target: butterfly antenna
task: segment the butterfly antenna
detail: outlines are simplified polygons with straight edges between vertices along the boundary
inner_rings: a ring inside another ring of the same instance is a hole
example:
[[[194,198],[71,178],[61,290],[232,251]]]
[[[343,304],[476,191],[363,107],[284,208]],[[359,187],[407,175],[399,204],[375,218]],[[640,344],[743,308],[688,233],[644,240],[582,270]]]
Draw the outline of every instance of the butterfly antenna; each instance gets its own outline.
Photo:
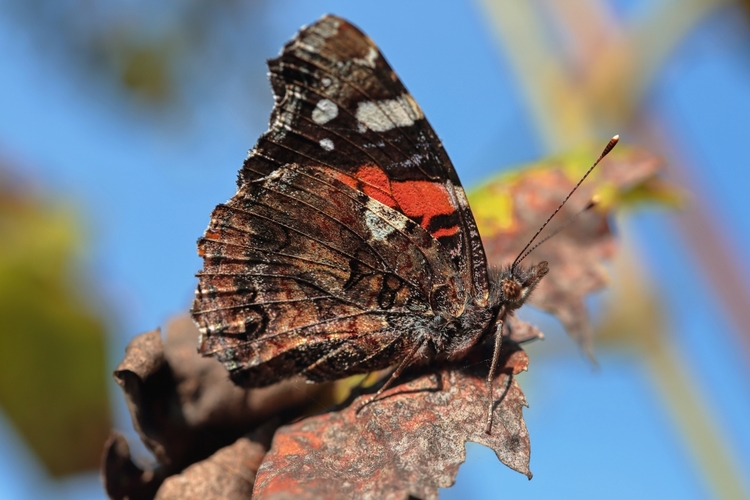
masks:
[[[600,201],[600,197],[598,195],[594,195],[586,206],[578,212],[566,220],[562,225],[555,229],[552,233],[545,237],[530,248],[517,260],[520,262],[537,248],[550,239],[565,229],[580,216],[580,215],[597,206]]]
[[[608,143],[598,158],[594,163],[582,177],[552,214],[548,218],[519,254],[512,264],[511,269],[515,270],[516,266],[531,252],[527,250],[555,216],[560,211],[582,183],[606,155],[610,153],[611,151],[619,141],[619,135],[615,135]],[[540,244],[548,239],[548,238],[539,243]],[[534,248],[538,246],[537,244]]]

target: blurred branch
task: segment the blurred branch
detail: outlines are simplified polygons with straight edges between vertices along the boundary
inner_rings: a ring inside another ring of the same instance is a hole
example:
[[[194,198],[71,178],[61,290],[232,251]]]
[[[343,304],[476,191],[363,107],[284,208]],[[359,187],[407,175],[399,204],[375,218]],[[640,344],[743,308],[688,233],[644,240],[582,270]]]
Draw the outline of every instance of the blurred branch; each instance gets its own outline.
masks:
[[[746,357],[750,358],[750,310],[747,306],[750,302],[750,291],[740,271],[739,256],[731,251],[733,246],[729,245],[721,223],[704,200],[700,205],[694,202],[689,204],[674,217],[682,237],[686,242],[685,247],[699,264],[698,271],[711,286],[713,295],[718,298],[718,302],[727,313],[735,326],[734,331],[739,333],[746,349]],[[656,117],[650,116],[639,123],[639,138],[645,143],[652,143],[661,150],[668,159],[667,170],[671,178],[694,193],[701,193],[699,184],[692,176],[688,167],[690,162],[671,139],[666,127],[662,125]]]
[[[727,3],[723,0],[697,0],[655,3],[648,14],[632,26],[619,26],[603,2],[584,0],[562,2],[550,0],[542,3],[554,14],[533,8],[540,3],[481,1],[495,34],[518,76],[544,141],[553,150],[615,131],[636,119],[649,120],[637,106],[657,71],[674,48],[697,23],[718,6]],[[692,387],[662,331],[652,332],[649,347],[640,351],[655,375],[655,380],[669,396],[666,400],[695,456],[717,494],[723,498],[741,498],[743,489],[720,438],[713,431],[709,417],[699,412],[694,419],[681,416],[680,408],[697,408],[697,396],[687,388]],[[750,335],[745,327],[750,321],[750,293],[733,270],[739,267],[726,250],[725,238],[717,230],[706,210],[696,199],[685,211],[679,226],[718,295],[738,326],[750,359]],[[660,128],[651,121],[639,124],[639,128],[658,140],[650,142],[655,151],[674,151],[664,133],[655,133]],[[678,180],[687,180],[684,163],[673,162],[671,171]],[[560,31],[557,36],[569,43],[554,43],[549,33],[549,24]],[[721,466],[705,463],[715,455],[720,457]]]
[[[613,307],[609,307],[613,313],[608,316],[600,327],[598,340],[609,345],[635,347],[643,357],[659,392],[659,399],[665,401],[671,417],[692,451],[692,455],[699,465],[717,498],[731,499],[746,498],[748,493],[732,455],[708,405],[693,388],[697,385],[692,381],[694,373],[686,369],[665,338],[665,329],[658,298],[653,294],[633,260],[635,253],[626,242],[622,242],[623,251],[618,253],[614,265],[613,293],[609,300]],[[628,303],[627,310],[616,305]]]
[[[531,2],[504,2],[481,0],[501,49],[512,65],[524,91],[542,137],[550,150],[568,149],[599,135],[611,135],[628,120],[664,60],[691,29],[710,12],[729,0],[690,0],[678,2],[657,2],[648,16],[634,26],[618,26],[601,1],[583,0]],[[550,32],[550,22],[559,32],[555,38]],[[543,10],[541,4],[549,9],[555,16]]]

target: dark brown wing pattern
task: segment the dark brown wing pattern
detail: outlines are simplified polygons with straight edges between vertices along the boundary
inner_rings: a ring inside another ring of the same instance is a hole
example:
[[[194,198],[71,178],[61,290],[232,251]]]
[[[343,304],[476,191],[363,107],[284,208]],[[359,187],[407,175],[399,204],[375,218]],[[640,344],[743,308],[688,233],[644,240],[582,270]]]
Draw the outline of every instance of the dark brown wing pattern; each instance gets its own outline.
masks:
[[[285,164],[324,165],[351,176],[357,181],[355,186],[414,220],[436,237],[451,255],[465,284],[476,288],[477,295],[481,297],[487,289],[485,256],[476,226],[458,177],[440,141],[418,106],[373,42],[356,27],[336,16],[325,16],[313,25],[304,28],[286,45],[278,58],[269,61],[270,77],[276,102],[271,118],[269,131],[261,137],[245,162],[240,175],[240,184],[267,175]]]
[[[217,357],[226,365],[235,380],[249,386],[263,386],[300,372],[315,382],[390,366],[421,341],[421,333],[438,312],[447,318],[459,316],[470,299],[481,302],[487,298],[486,263],[478,232],[454,169],[430,125],[371,40],[346,21],[329,15],[303,30],[269,63],[276,102],[268,132],[259,139],[240,172],[238,193],[226,204],[217,206],[198,249],[205,261],[192,312],[202,334],[201,353]]]
[[[261,179],[249,182],[229,203],[216,207],[208,231],[198,244],[205,263],[192,312],[204,335],[201,346],[202,354],[212,354],[225,363],[237,380],[253,386],[270,384],[297,372],[319,381],[392,365],[395,352],[410,348],[418,339],[420,321],[425,326],[439,309],[455,317],[463,306],[457,294],[460,289],[450,257],[433,237],[413,221],[338,180],[328,168],[288,165]]]

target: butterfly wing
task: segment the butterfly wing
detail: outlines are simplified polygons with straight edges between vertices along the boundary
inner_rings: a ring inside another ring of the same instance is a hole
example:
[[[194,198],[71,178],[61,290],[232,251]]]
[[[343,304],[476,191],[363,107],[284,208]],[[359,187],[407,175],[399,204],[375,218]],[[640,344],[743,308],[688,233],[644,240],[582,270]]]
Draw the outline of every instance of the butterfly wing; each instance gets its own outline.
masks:
[[[486,260],[480,238],[464,192],[454,168],[441,143],[416,102],[406,89],[373,42],[356,27],[336,16],[326,16],[314,24],[301,30],[284,48],[280,56],[269,62],[271,80],[276,102],[271,118],[270,130],[262,136],[246,160],[240,175],[240,183],[265,176],[284,164],[324,165],[352,177],[356,188],[399,211],[418,223],[439,240],[454,261],[465,284],[475,288],[475,296],[482,297],[487,291]]]
[[[421,321],[426,328],[437,310],[460,315],[459,289],[453,264],[438,242],[415,222],[340,181],[328,168],[291,165],[280,168],[265,178],[250,182],[229,203],[216,207],[207,234],[198,244],[205,261],[192,313],[204,333],[201,350],[222,360],[238,378],[252,385],[264,385],[300,372],[315,380],[323,380],[390,365],[379,361],[414,343],[407,331],[417,331]],[[335,373],[326,374],[325,356],[336,363]]]
[[[217,206],[198,249],[205,261],[192,313],[202,333],[201,352],[221,359],[238,382],[251,386],[266,385],[299,373],[317,382],[393,365],[418,343],[438,313],[447,318],[458,317],[469,300],[487,300],[486,260],[464,192],[444,149],[418,107],[370,39],[346,21],[328,15],[310,27],[303,28],[276,59],[269,62],[276,103],[268,132],[259,139],[240,172],[238,193],[226,204]]]

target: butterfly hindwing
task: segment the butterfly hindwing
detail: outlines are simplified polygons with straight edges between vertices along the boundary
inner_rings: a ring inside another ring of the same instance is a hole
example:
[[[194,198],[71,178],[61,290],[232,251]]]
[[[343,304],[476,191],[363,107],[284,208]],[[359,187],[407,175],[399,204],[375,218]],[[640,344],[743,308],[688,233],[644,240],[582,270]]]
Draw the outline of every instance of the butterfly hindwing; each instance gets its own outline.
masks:
[[[265,385],[297,372],[318,379],[336,371],[335,379],[347,373],[350,364],[354,373],[390,365],[382,360],[393,359],[389,351],[413,344],[416,337],[407,333],[407,326],[418,335],[419,321],[431,321],[437,309],[456,316],[465,300],[452,261],[434,238],[411,219],[338,180],[337,173],[327,168],[289,165],[264,178],[248,182],[229,203],[216,207],[206,234],[199,242],[199,251],[205,261],[192,313],[204,333],[201,352],[215,355],[249,385]]]

